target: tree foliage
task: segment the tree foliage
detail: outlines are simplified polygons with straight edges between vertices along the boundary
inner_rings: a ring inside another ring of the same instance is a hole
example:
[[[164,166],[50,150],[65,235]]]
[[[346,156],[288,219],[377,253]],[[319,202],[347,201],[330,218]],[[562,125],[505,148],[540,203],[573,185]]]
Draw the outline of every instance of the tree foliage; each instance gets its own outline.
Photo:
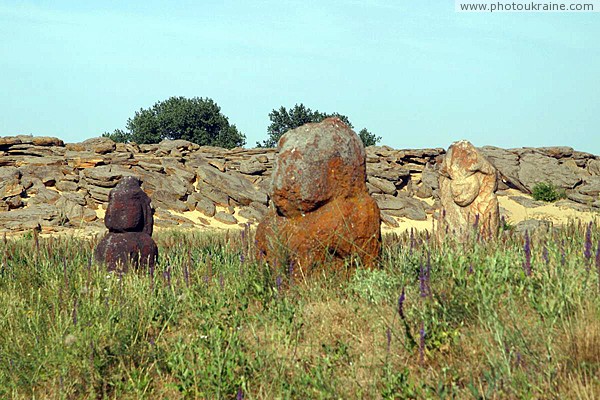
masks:
[[[157,143],[164,139],[184,139],[200,145],[206,145],[230,148],[245,145],[245,136],[237,130],[236,126],[229,123],[228,118],[222,114],[220,108],[212,99],[195,97],[190,99],[183,97],[172,97],[166,100],[158,102],[148,109],[140,109],[133,118],[129,118],[126,125],[126,131],[118,129],[111,133],[106,133],[102,136],[108,137],[117,142],[135,142],[139,144]]]
[[[287,131],[294,129],[308,123],[317,123],[329,117],[338,117],[353,130],[353,126],[347,116],[337,113],[333,113],[329,114],[308,108],[301,103],[296,105],[288,110],[283,106],[269,113],[269,118],[271,123],[267,129],[268,138],[261,143],[257,143],[257,147],[276,147],[279,140]],[[358,133],[365,146],[374,145],[379,142],[382,138],[370,133],[365,127]]]

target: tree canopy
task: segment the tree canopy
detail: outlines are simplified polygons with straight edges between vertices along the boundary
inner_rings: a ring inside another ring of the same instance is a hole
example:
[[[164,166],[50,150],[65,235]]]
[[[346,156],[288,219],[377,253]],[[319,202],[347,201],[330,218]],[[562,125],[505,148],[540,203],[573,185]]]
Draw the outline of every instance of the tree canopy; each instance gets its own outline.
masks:
[[[245,135],[238,131],[235,125],[229,123],[228,118],[221,113],[221,109],[212,99],[196,97],[192,98],[178,97],[172,97],[166,100],[158,102],[148,109],[140,109],[133,117],[128,119],[125,131],[117,129],[112,133],[106,133],[102,136],[108,137],[117,142],[135,142],[139,144],[157,143],[164,139],[184,139],[200,145],[206,145],[232,148],[245,145]]]
[[[268,138],[261,143],[257,142],[257,147],[276,147],[279,140],[288,130],[294,129],[308,123],[313,123],[320,122],[326,118],[331,117],[338,117],[353,130],[353,126],[347,116],[337,113],[333,113],[329,114],[308,108],[301,103],[296,105],[288,110],[282,106],[278,110],[274,109],[269,114],[269,118],[271,122],[267,129]],[[364,127],[358,134],[365,146],[374,145],[380,141],[381,137],[376,136],[370,132]]]

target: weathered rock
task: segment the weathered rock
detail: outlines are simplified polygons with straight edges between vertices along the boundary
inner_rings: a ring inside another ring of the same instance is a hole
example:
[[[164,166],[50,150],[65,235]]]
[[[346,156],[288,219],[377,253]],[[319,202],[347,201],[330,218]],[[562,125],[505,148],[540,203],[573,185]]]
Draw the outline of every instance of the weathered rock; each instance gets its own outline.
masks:
[[[489,237],[495,235],[499,226],[499,205],[495,192],[497,187],[496,170],[486,157],[469,142],[463,140],[452,144],[448,150],[441,166],[439,183],[442,212],[437,231],[438,239],[442,240],[448,232],[456,236],[458,240],[466,240],[474,228],[484,237]]]
[[[109,232],[99,243],[95,250],[95,259],[99,262],[107,266],[109,271],[116,270],[116,271],[125,272],[131,267],[137,269],[140,267],[147,267],[153,270],[158,256],[158,249],[154,241],[150,235],[142,232]]]
[[[60,225],[60,212],[56,206],[48,204],[36,204],[23,208],[0,213],[0,226],[12,230],[27,230],[36,228],[39,226],[44,227]]]
[[[35,204],[55,204],[60,197],[60,193],[54,190],[48,189],[43,186],[38,188],[35,194],[31,191],[28,193],[33,196],[28,200],[28,204],[32,205]]]
[[[242,161],[240,164],[239,171],[244,174],[254,175],[255,174],[259,174],[266,171],[267,167],[265,165],[255,158],[253,158],[247,161]]]
[[[133,176],[129,176],[121,179],[118,185],[110,192],[108,205],[105,216],[105,224],[110,232],[142,232],[151,236],[153,228],[153,213],[151,205],[151,201],[147,194],[141,189],[139,179]]]
[[[400,225],[396,219],[392,216],[382,211],[380,215],[381,219],[382,222],[388,226],[393,228],[397,227],[401,226]]]
[[[600,194],[600,176],[594,176],[585,178],[584,184],[580,186],[576,189],[578,193],[585,195],[595,197],[597,198]]]
[[[209,199],[204,197],[201,197],[197,202],[195,206],[196,210],[201,212],[208,217],[214,217],[216,212],[216,208],[214,203]]]
[[[116,145],[114,141],[109,138],[105,137],[98,137],[94,138],[88,139],[81,143],[84,150],[89,151],[100,154],[106,154],[112,152],[116,149]]]
[[[17,196],[21,195],[25,190],[23,186],[20,181],[21,176],[21,172],[17,168],[9,166],[0,167],[0,199],[6,199],[10,197]]]
[[[421,183],[416,192],[416,196],[422,198],[439,197],[439,174],[438,169],[435,164],[427,163],[422,173],[421,178]]]
[[[109,196],[112,189],[111,188],[107,188],[96,186],[86,185],[85,188],[89,194],[90,197],[96,201],[102,203],[107,203],[109,200]]]
[[[586,195],[578,192],[572,192],[567,194],[567,198],[578,203],[586,205],[590,205],[598,198],[590,195]]]
[[[368,195],[366,184],[365,152],[362,143],[356,134],[337,118],[329,118],[320,123],[308,124],[284,134],[278,144],[278,152],[272,177],[272,199],[276,209],[269,211],[258,227],[256,235],[259,254],[264,255],[272,267],[287,260],[296,263],[295,275],[310,274],[314,266],[330,260],[334,266],[339,268],[348,257],[358,257],[366,266],[373,266],[379,255],[381,243],[380,222],[380,212],[375,201]]]
[[[427,204],[417,199],[408,196],[394,197],[387,195],[379,196],[374,197],[380,209],[386,213],[393,216],[402,217],[414,220],[426,220],[427,218],[426,210]]]
[[[377,163],[366,163],[366,171],[367,175],[388,180],[392,182],[397,182],[404,179],[408,179],[410,176],[410,170],[401,166],[397,164],[392,164],[385,162],[381,161]]]
[[[571,189],[581,182],[582,178],[567,166],[559,163],[556,159],[537,153],[527,153],[522,155],[520,159],[518,177],[530,194],[534,188],[538,183],[549,182],[560,188]]]
[[[56,189],[62,192],[76,192],[79,188],[79,187],[78,183],[68,180],[61,180],[55,184]]]
[[[215,219],[226,224],[237,224],[238,222],[236,218],[233,215],[223,211],[218,211],[214,216]]]
[[[96,213],[92,210],[86,207],[86,202],[84,196],[80,193],[65,193],[55,202],[56,206],[59,210],[60,214],[64,219],[69,221],[70,225],[75,226],[80,226],[85,223],[91,222],[97,219]]]
[[[103,165],[93,168],[88,168],[83,170],[82,173],[83,178],[89,183],[95,186],[99,186],[105,188],[114,188],[123,176],[130,176],[134,175],[132,171],[121,166],[115,165]]]
[[[505,184],[510,188],[515,188],[525,193],[530,193],[530,192],[519,179],[519,156],[516,154],[504,149],[492,146],[485,146],[480,149],[483,154],[488,160],[497,170],[499,175],[498,178],[501,182]]]
[[[523,236],[527,232],[530,236],[534,236],[540,234],[548,232],[553,226],[552,222],[544,220],[529,219],[522,221],[515,225],[515,231]]]
[[[582,204],[571,200],[569,199],[565,199],[554,202],[556,203],[553,204],[558,207],[572,209],[576,211],[584,212],[588,212],[591,211],[591,204],[585,205],[587,204]]]
[[[127,271],[129,266],[154,268],[158,253],[157,247],[151,236],[154,222],[150,198],[142,191],[139,179],[132,176],[128,176],[121,179],[119,183],[110,193],[108,206],[105,216],[105,224],[109,231],[105,237],[99,243],[95,251],[96,260],[106,265],[109,270]]]
[[[383,193],[391,195],[394,195],[396,192],[396,186],[391,182],[390,181],[379,178],[373,176],[367,178],[367,182],[371,185],[378,189]]]
[[[588,161],[587,165],[587,169],[590,174],[594,176],[600,176],[600,159],[592,159]]]
[[[247,205],[254,201],[267,204],[268,199],[266,193],[261,192],[240,174],[234,171],[230,171],[227,173],[222,172],[217,169],[206,164],[198,166],[197,170],[198,178],[210,186],[217,189],[240,204]],[[210,198],[208,194],[205,196]]]
[[[545,203],[541,201],[537,201],[528,197],[522,196],[509,196],[509,200],[510,199],[525,207],[529,208],[533,208],[538,207],[545,205]]]

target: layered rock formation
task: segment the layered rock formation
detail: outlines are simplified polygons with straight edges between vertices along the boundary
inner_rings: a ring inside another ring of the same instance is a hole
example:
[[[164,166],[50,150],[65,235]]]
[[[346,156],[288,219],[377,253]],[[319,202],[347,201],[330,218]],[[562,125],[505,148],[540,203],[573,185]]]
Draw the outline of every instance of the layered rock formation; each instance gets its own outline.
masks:
[[[439,182],[441,209],[437,231],[438,238],[443,239],[447,234],[462,241],[467,239],[472,232],[477,231],[481,237],[487,238],[497,234],[499,223],[499,204],[495,193],[497,188],[497,170],[469,141],[460,141],[452,144],[449,148],[441,165]]]
[[[267,212],[268,184],[272,171],[276,149],[227,149],[199,146],[183,140],[165,141],[155,145],[117,144],[106,138],[94,138],[81,143],[65,144],[57,138],[23,136],[0,137],[0,232],[24,231],[39,226],[46,232],[84,226],[104,227],[99,209],[106,209],[109,193],[123,175],[137,175],[143,180],[142,189],[151,196],[156,212],[156,227],[191,227],[205,222],[192,221],[182,216],[181,211],[196,210],[208,218],[218,214],[233,226],[243,220],[257,221]],[[445,153],[445,149],[397,150],[384,146],[366,147],[367,188],[381,209],[381,215],[386,224],[396,224],[396,218],[423,219],[438,207],[433,201],[439,199],[439,167]],[[529,194],[536,182],[549,180],[565,189],[568,197],[564,204],[596,209],[600,208],[600,157],[565,147],[506,149],[486,146],[480,149],[499,172],[498,189],[515,188]]]
[[[338,118],[328,118],[320,123],[308,124],[288,132],[279,141],[270,194],[274,207],[258,225],[256,236],[258,252],[272,265],[292,263],[296,265],[296,275],[310,275],[312,267],[330,261],[339,267],[350,257],[355,256],[368,266],[372,265],[379,256],[381,241],[379,208],[367,191],[366,180],[365,151],[359,137]]]

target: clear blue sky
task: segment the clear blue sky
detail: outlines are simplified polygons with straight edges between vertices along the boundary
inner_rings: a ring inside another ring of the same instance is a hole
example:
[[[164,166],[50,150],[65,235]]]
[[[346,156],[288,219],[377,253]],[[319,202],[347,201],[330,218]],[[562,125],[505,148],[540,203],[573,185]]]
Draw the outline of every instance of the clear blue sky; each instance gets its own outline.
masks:
[[[264,139],[271,109],[303,103],[310,108],[347,115],[357,130],[363,127],[384,138],[382,143],[397,148],[446,147],[456,139],[469,139],[475,144],[507,147],[565,145],[600,155],[600,13],[561,14],[531,14],[517,13],[495,14],[455,13],[453,1],[393,0],[343,0],[135,1],[0,1],[0,135],[28,134],[56,136],[68,142],[80,141],[125,126],[126,120],[139,110],[171,96],[210,97],[220,105],[224,114],[247,136],[247,148]]]

